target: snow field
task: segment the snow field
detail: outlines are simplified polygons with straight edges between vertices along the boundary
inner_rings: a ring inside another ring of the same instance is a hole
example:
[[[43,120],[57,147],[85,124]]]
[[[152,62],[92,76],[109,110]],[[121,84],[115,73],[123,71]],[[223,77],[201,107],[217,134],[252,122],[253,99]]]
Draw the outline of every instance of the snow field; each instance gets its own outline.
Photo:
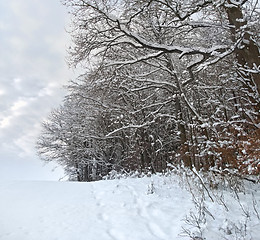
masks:
[[[64,182],[5,182],[0,184],[0,192],[1,196],[0,203],[0,240],[68,240],[74,239],[81,240],[85,239],[92,240],[101,239],[108,240],[112,239],[119,240],[147,239],[151,240],[166,239],[176,239],[180,238],[178,234],[181,228],[181,221],[185,214],[184,210],[192,206],[192,202],[188,193],[178,187],[173,187],[168,193],[148,194],[148,187],[151,182],[151,178],[145,178],[141,179],[125,179],[104,181],[88,183]],[[178,201],[182,198],[182,207],[179,206]]]
[[[192,196],[178,177],[174,176],[151,176],[153,177],[119,179],[87,183],[69,182],[0,182],[0,240],[104,240],[162,240],[191,239],[187,235],[183,236],[183,228],[187,229],[191,234],[204,237],[209,240],[220,239],[260,239],[260,223],[252,204],[252,192],[254,192],[256,208],[259,212],[260,195],[256,185],[247,194],[239,193],[240,202],[231,193],[223,192],[223,199],[216,195],[212,203],[209,198],[202,202],[203,208],[210,212],[200,219],[200,230],[192,225],[187,225],[187,220],[192,216],[197,216],[199,212],[192,200]],[[202,199],[198,191],[195,199]],[[226,207],[220,203],[224,199]],[[245,217],[247,212],[250,217]]]

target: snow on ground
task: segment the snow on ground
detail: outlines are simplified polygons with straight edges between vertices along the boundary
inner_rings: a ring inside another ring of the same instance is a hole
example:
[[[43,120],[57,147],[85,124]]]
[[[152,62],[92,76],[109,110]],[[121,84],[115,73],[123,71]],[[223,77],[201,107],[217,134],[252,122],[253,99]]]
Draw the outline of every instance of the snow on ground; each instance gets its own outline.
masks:
[[[160,240],[191,239],[180,235],[183,231],[182,227],[189,229],[184,220],[196,213],[190,192],[183,188],[176,177],[167,177],[151,176],[153,177],[119,179],[87,183],[69,182],[0,182],[0,240],[108,240]],[[227,239],[260,239],[260,222],[251,210],[246,229],[247,233],[246,238],[234,238],[240,236],[236,228],[244,219],[238,206],[232,196],[227,196],[226,200],[229,211],[225,211],[223,206],[215,202],[211,203],[208,198],[205,202],[205,208],[214,216],[215,220],[209,215],[206,217],[207,221],[202,221],[201,228],[207,239],[222,239],[223,233]],[[245,210],[249,210],[250,200],[246,200],[246,195],[241,194],[241,202]],[[260,193],[256,197],[256,201],[260,202]]]

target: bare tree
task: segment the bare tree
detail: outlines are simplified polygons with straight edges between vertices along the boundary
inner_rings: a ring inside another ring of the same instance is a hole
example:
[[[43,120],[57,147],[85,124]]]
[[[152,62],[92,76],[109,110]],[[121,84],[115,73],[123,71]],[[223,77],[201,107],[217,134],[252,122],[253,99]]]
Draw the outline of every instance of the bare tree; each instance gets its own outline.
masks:
[[[73,67],[80,64],[86,67],[86,75],[81,76],[83,82],[71,86],[70,100],[66,102],[70,107],[68,114],[76,125],[81,126],[84,130],[78,139],[86,152],[86,139],[99,139],[96,144],[97,152],[103,153],[94,159],[106,162],[107,169],[120,168],[145,171],[149,169],[153,172],[165,170],[168,162],[179,164],[183,162],[187,167],[208,170],[213,167],[224,168],[229,167],[239,169],[245,162],[242,146],[249,141],[259,142],[257,132],[259,128],[259,40],[256,34],[259,29],[258,1],[208,0],[199,1],[191,0],[184,1],[176,0],[125,1],[107,0],[63,0],[73,17],[72,30],[73,44],[70,50],[70,63]],[[257,149],[249,148],[253,159],[257,159]],[[73,151],[79,153],[81,144],[76,143]],[[93,117],[90,121],[83,121],[89,114]],[[75,141],[70,137],[70,143]],[[75,133],[80,129],[74,128]]]

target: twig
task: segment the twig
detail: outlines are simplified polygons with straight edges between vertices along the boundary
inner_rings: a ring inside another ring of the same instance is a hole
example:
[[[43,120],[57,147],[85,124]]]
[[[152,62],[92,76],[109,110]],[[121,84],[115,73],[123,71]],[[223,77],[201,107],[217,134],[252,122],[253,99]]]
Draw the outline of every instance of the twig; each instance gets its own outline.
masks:
[[[194,174],[198,177],[202,185],[206,191],[208,195],[212,202],[214,202],[214,200],[210,194],[207,188],[204,183],[203,179],[201,177],[198,173],[196,169],[194,167],[191,169]]]
[[[260,220],[260,217],[257,208],[256,210],[257,204],[257,202],[253,193],[252,192],[253,204],[253,208],[258,219]]]

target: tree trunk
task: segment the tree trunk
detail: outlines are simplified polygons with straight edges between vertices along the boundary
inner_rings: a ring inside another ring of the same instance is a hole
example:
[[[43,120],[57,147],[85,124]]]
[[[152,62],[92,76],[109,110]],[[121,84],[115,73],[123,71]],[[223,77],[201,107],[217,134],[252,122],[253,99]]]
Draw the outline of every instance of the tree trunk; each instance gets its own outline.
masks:
[[[228,0],[229,7],[226,7],[226,10],[229,22],[231,26],[231,37],[233,42],[236,42],[240,37],[242,41],[236,48],[235,51],[237,62],[239,67],[253,69],[260,66],[260,55],[258,47],[252,38],[253,38],[252,34],[247,26],[247,21],[245,20],[240,6],[238,5],[231,4],[231,0]],[[248,91],[251,102],[255,105],[255,109],[258,114],[260,109],[259,100],[252,97],[253,87],[256,86],[258,97],[260,94],[260,73],[255,73],[249,74],[240,71],[240,75],[246,79],[244,86]]]

